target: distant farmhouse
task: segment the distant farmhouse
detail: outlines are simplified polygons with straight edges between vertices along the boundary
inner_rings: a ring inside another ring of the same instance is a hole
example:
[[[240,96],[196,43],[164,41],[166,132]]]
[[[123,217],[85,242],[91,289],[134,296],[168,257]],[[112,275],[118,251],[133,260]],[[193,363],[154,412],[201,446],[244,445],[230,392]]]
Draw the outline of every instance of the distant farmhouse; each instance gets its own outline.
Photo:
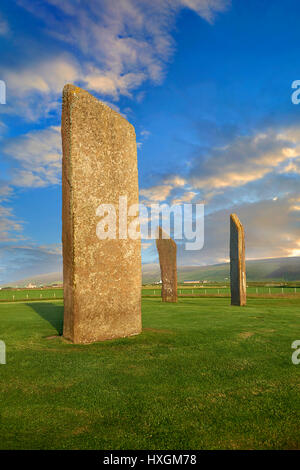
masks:
[[[34,284],[30,282],[26,287],[29,288],[35,288],[38,287]]]

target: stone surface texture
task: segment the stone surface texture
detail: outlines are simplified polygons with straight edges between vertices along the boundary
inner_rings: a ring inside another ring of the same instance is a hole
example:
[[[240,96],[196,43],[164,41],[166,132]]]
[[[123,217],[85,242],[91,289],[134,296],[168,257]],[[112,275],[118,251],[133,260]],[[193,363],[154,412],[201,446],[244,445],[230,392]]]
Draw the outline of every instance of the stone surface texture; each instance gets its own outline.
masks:
[[[62,127],[63,161],[62,183],[63,199],[62,219],[63,229],[64,319],[64,337],[76,343],[88,343],[132,335],[141,333],[141,240],[121,239],[110,239],[100,240],[96,234],[96,227],[100,218],[96,214],[97,207],[101,204],[116,204],[117,221],[119,196],[127,195],[129,205],[138,203],[138,174],[135,130],[128,121],[84,90],[72,85],[65,85],[63,92]]]
[[[162,297],[162,301],[167,302],[177,302],[177,259],[176,261],[177,253],[177,246],[174,240],[159,227],[158,230],[158,237],[156,240],[156,244],[159,256],[160,268],[161,271],[162,289],[161,293]]]
[[[246,305],[246,275],[245,252],[245,240],[243,227],[237,215],[235,214],[231,214],[230,219],[230,270],[231,292],[231,305],[243,306]]]

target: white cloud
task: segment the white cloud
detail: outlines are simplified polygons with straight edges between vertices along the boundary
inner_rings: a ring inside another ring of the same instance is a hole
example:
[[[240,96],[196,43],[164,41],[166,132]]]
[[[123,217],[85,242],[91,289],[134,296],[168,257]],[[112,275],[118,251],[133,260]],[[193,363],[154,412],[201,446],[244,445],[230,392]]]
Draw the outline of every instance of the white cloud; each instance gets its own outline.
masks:
[[[59,114],[59,102],[63,86],[67,83],[74,83],[102,96],[106,99],[118,100],[121,95],[132,97],[133,92],[147,81],[157,84],[163,81],[167,65],[174,51],[174,43],[171,33],[178,12],[183,8],[188,8],[211,23],[216,13],[223,12],[230,3],[226,0],[138,0],[93,0],[93,2],[83,2],[47,0],[39,2],[38,9],[31,0],[17,0],[18,4],[37,16],[44,24],[46,33],[72,47],[72,52],[63,54],[54,55],[53,49],[48,53],[46,47],[43,57],[33,56],[28,64],[13,68],[0,64],[1,77],[5,78],[10,99],[4,111],[35,122],[40,118]],[[6,31],[5,23],[0,19],[0,28]],[[143,96],[143,91],[137,92],[137,101]]]
[[[60,128],[52,126],[46,129],[38,131],[33,131],[15,138],[5,140],[2,144],[2,151],[10,163],[10,179],[0,181],[0,200],[6,203],[10,201],[13,194],[14,188],[19,187],[41,187],[53,184],[59,184],[61,177],[61,147]],[[0,242],[19,242],[25,238],[22,234],[24,222],[17,219],[11,208],[0,205]]]
[[[215,19],[216,13],[225,11],[231,4],[231,0],[226,1],[222,0],[209,0],[205,1],[201,0],[178,0],[179,5],[183,6],[195,11],[198,15],[202,17],[211,23]]]
[[[82,81],[89,90],[93,90],[102,94],[111,96],[114,98],[118,98],[119,95],[126,95],[130,96],[130,91],[138,87],[145,79],[145,75],[142,73],[128,73],[122,76],[118,76],[118,75],[111,72],[105,72],[94,67],[92,67],[90,71],[82,77]]]
[[[63,54],[56,57],[47,57],[35,62],[12,69],[0,65],[1,78],[5,80],[9,99],[3,111],[7,114],[17,115],[31,121],[36,121],[42,117],[47,117],[51,114],[59,115],[61,105],[59,102],[63,88],[66,83],[73,83],[79,81],[82,76],[81,68],[77,61],[67,54]]]
[[[59,183],[61,179],[61,144],[60,127],[52,126],[43,130],[33,131],[6,141],[3,146],[3,153],[8,156],[14,165],[11,176],[11,185],[21,187],[40,187]]]
[[[149,202],[163,202],[170,196],[173,191],[175,191],[176,195],[173,200],[173,204],[179,204],[183,202],[190,202],[198,193],[183,189],[186,184],[186,180],[179,175],[171,175],[163,179],[162,184],[155,185],[151,187],[144,189],[140,189],[140,195],[145,197]]]
[[[272,129],[249,136],[237,136],[222,147],[213,147],[205,153],[201,152],[194,158],[190,174],[182,179],[180,174],[162,178],[161,183],[140,192],[150,200],[162,202],[167,198],[172,198],[172,204],[205,199],[205,239],[204,248],[197,253],[183,251],[179,244],[179,263],[184,264],[212,264],[228,258],[229,234],[229,216],[231,212],[237,212],[245,226],[246,232],[246,246],[248,259],[293,256],[300,254],[300,205],[299,190],[300,158],[300,127],[287,127],[280,130]]]
[[[221,208],[227,208],[239,202],[253,202],[286,195],[294,191],[299,184],[298,177],[300,173],[300,127],[288,127],[280,130],[270,129],[263,133],[257,133],[251,136],[237,136],[222,147],[212,147],[204,151],[200,149],[199,154],[193,157],[190,173],[184,177],[174,174],[164,178],[154,186],[141,191],[141,195],[145,196],[148,200],[163,201],[171,195],[173,199],[172,202],[178,204],[184,202],[204,200],[208,211],[213,212]]]
[[[53,58],[42,61],[17,70],[4,70],[4,78],[7,84],[8,89],[13,91],[14,96],[22,96],[27,93],[31,92],[50,93],[61,93],[63,86],[68,82],[74,82],[80,78],[79,66],[76,61],[65,55],[57,58]]]
[[[279,173],[293,169],[292,160],[300,156],[300,140],[295,141],[295,132],[292,137],[289,129],[283,132],[278,133],[271,129],[263,133],[259,133],[252,136],[239,136],[230,142],[225,146],[212,148],[206,153],[194,158],[190,174],[189,183],[195,188],[209,190],[217,188],[217,191],[224,190],[231,187],[238,187],[263,178],[269,173],[275,171]],[[211,195],[215,194],[214,190]]]
[[[151,132],[147,130],[145,130],[145,129],[141,131],[140,134],[144,139],[147,139],[151,134]]]
[[[289,197],[283,197],[276,200],[262,200],[255,203],[240,204],[225,210],[220,210],[205,216],[204,225],[205,232],[204,245],[203,249],[197,252],[184,251],[181,245],[178,246],[178,263],[184,265],[208,265],[218,263],[229,259],[229,241],[230,225],[229,221],[230,213],[236,212],[244,226],[245,232],[246,255],[247,259],[260,259],[276,257],[286,257],[299,255],[300,251],[300,211],[291,210],[293,202]]]
[[[182,187],[186,184],[186,180],[182,177],[179,175],[174,175],[164,179],[164,183],[166,184],[170,184],[174,186],[175,187]]]
[[[6,201],[12,193],[12,187],[11,187],[9,182],[7,181],[0,181],[0,201]]]
[[[128,95],[131,89],[138,87],[145,78],[143,74],[134,73],[130,73],[120,76],[108,71],[102,70],[93,65],[84,62],[79,65],[77,61],[70,56],[65,54],[59,57],[49,58],[35,64],[15,70],[4,70],[3,75],[6,82],[14,97],[22,97],[27,94],[34,93],[47,94],[55,96],[61,93],[63,88],[66,83],[82,82],[86,88],[102,94],[111,96],[117,98],[119,94]]]
[[[24,239],[21,233],[23,229],[23,222],[16,219],[11,208],[0,206],[0,243],[7,242],[14,242],[19,241]]]
[[[192,191],[185,191],[178,197],[172,200],[172,204],[175,205],[179,205],[185,203],[191,203],[193,199],[197,196],[197,193]]]
[[[11,72],[10,79],[11,86],[25,92],[32,88],[44,93],[62,88],[62,82],[81,80],[88,89],[117,99],[119,95],[128,95],[147,80],[159,84],[164,77],[166,65],[174,50],[174,43],[171,34],[176,15],[182,8],[189,8],[207,21],[212,22],[216,14],[225,10],[231,3],[227,0],[151,0],[95,0],[91,2],[83,2],[47,0],[36,9],[30,0],[18,0],[19,4],[44,21],[47,32],[59,40],[72,45],[76,52],[85,56],[80,62],[80,68],[71,63],[66,57],[66,65],[55,61],[49,66],[38,66],[27,72],[23,70],[20,75],[25,78],[22,84],[18,76],[20,71]],[[58,15],[53,15],[53,5],[58,9]]]
[[[169,196],[172,189],[172,185],[157,185],[159,186],[154,186],[150,188],[146,189],[141,189],[140,191],[140,195],[146,197],[149,201],[158,202],[163,201]]]

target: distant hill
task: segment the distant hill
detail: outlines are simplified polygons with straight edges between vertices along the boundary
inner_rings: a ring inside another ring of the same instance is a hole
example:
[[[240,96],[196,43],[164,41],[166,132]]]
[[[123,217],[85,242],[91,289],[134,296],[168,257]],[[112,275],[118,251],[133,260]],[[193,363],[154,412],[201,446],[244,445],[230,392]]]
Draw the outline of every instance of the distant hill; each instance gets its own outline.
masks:
[[[246,261],[247,277],[248,281],[293,281],[300,280],[300,257],[290,257],[286,258],[277,258],[257,260],[250,260]],[[229,262],[220,264],[207,266],[178,266],[178,281],[181,282],[185,280],[202,280],[222,282],[229,279]],[[62,273],[49,273],[35,276],[7,284],[3,285],[15,287],[17,286],[21,287],[26,286],[30,283],[37,285],[49,285],[58,283],[62,283]],[[143,278],[143,283],[150,283],[160,281],[160,270],[158,264],[145,264],[142,266]]]
[[[58,272],[54,273],[49,273],[32,276],[24,279],[5,284],[1,285],[1,287],[9,286],[14,287],[23,287],[29,285],[27,284],[32,284],[37,286],[41,285],[45,285],[60,284],[63,282],[63,276],[61,272]]]
[[[290,257],[286,258],[279,258],[256,260],[248,260],[246,263],[247,277],[248,281],[293,281],[300,280],[300,257]],[[200,280],[217,281],[221,282],[230,277],[229,263],[206,266],[178,266],[178,281],[181,282],[184,280]],[[155,264],[143,265],[143,283],[149,283],[159,281],[160,275],[159,266]]]

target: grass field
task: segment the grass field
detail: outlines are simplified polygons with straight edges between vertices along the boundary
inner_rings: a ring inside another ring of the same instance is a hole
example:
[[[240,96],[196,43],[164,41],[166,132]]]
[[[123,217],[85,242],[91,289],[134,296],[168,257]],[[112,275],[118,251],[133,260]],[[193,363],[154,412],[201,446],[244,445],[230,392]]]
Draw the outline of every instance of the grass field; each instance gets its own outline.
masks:
[[[58,336],[62,330],[63,306],[61,301],[22,303],[0,303],[0,339],[7,343],[7,365],[0,365],[0,449],[284,449],[300,449],[300,366],[293,365],[291,343],[300,337],[300,299],[249,299],[247,308],[230,307],[228,298],[181,298],[177,304],[164,304],[157,298],[143,300],[143,333],[139,336],[89,345],[71,345]]]
[[[194,287],[178,286],[178,295],[196,295],[207,296],[207,297],[219,295],[224,296],[230,296],[230,287],[219,287],[215,286],[211,287],[210,286],[204,287]],[[284,295],[282,296],[300,295],[300,287],[276,287],[260,286],[258,287],[247,287],[247,295],[256,295],[260,296],[273,295]],[[161,288],[159,287],[156,288],[151,286],[142,289],[142,296],[161,296]]]
[[[0,290],[0,302],[12,301],[42,300],[63,299],[63,288],[42,288],[40,289],[6,289]],[[279,287],[281,286],[270,287],[263,285],[255,287],[251,286],[247,288],[247,295],[256,296],[264,296],[269,295],[274,296],[299,296],[300,300],[300,287],[289,286]],[[178,296],[193,295],[197,295],[209,297],[216,296],[230,296],[230,288],[221,286],[209,286],[203,287],[195,286],[182,286],[178,285]],[[142,297],[152,296],[161,297],[161,287],[146,286],[142,288]]]
[[[42,289],[4,289],[0,290],[0,301],[8,301],[33,300],[54,299],[63,299],[63,288],[44,288]],[[300,294],[300,288],[299,291]]]

